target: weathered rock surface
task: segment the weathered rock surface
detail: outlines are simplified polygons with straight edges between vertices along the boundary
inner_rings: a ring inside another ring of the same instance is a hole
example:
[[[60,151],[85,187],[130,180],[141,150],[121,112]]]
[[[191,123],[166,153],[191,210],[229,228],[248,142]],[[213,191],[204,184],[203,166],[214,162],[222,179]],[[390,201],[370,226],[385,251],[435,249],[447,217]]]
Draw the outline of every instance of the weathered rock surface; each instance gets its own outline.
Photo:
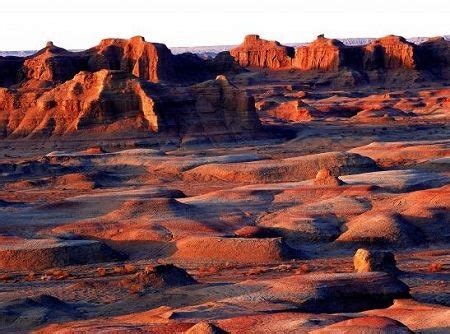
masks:
[[[259,123],[252,98],[229,82],[224,76],[195,86],[172,89],[144,82],[124,72],[102,70],[94,73],[80,72],[72,79],[42,93],[31,93],[26,91],[5,89],[0,91],[0,109],[5,110],[0,122],[0,133],[7,137],[41,137],[77,134],[81,132],[94,136],[104,132],[103,136],[132,132],[143,134],[162,133],[189,138],[190,135],[212,139],[216,136],[221,139],[229,139],[259,129]]]
[[[49,295],[39,295],[39,296],[27,298],[22,298],[6,302],[0,303],[0,327],[2,331],[13,332],[20,331],[25,332],[31,328],[35,328],[54,321],[72,321],[82,317],[81,314],[76,307]]]
[[[136,36],[128,40],[126,39],[106,39],[101,41],[99,45],[87,51],[89,55],[89,70],[96,71],[101,69],[120,70],[130,73],[140,78],[153,82],[158,82],[162,80],[168,80],[174,77],[174,72],[172,61],[172,54],[168,48],[163,44],[146,42],[142,36]]]
[[[366,316],[347,320],[330,325],[320,329],[311,331],[311,334],[347,334],[353,333],[376,334],[389,334],[393,333],[408,334],[414,333],[411,330],[400,322],[389,318],[376,316]]]
[[[189,334],[222,334],[227,333],[221,329],[213,324],[205,322],[199,322],[193,326],[188,330],[184,333]]]
[[[342,68],[344,62],[342,49],[346,48],[343,43],[334,39],[328,39],[320,35],[317,39],[307,46],[301,46],[296,49],[295,53],[295,57],[292,62],[293,66],[291,67],[301,70],[314,70],[333,71],[337,71]]]
[[[315,186],[316,185],[333,186],[339,186],[344,184],[344,182],[339,179],[336,175],[333,175],[332,171],[328,169],[322,169],[320,170],[319,170],[314,181]]]
[[[424,240],[423,232],[413,225],[404,220],[400,215],[390,213],[376,212],[370,215],[370,213],[361,215],[350,221],[346,224],[348,229],[344,233],[340,235],[337,241],[351,243],[361,245],[388,246],[393,247],[406,247],[419,244]]]
[[[408,42],[402,36],[389,35],[373,41],[369,44],[362,46],[347,46],[338,40],[326,38],[320,34],[317,39],[308,45],[300,46],[294,50],[275,41],[267,41],[262,39],[257,35],[248,35],[240,46],[231,50],[231,55],[244,67],[258,67],[272,69],[293,69],[303,71],[317,70],[327,72],[336,72],[347,68],[362,72],[373,71],[408,70],[425,70],[436,75],[440,78],[446,78],[448,74],[448,53],[450,42],[442,38],[433,38],[419,45]],[[369,75],[374,80],[383,80],[379,75]]]
[[[412,43],[407,42],[404,38],[399,36],[390,35],[377,40],[364,47],[363,66],[365,70],[380,69],[399,69],[397,68],[414,69],[417,67],[419,61],[418,56],[417,47]]]
[[[191,237],[178,241],[176,244],[177,251],[173,254],[172,258],[177,261],[199,262],[248,263],[271,263],[281,261],[290,257],[289,249],[284,243],[281,238],[233,238],[211,237]],[[252,248],[252,252],[247,251]]]
[[[365,172],[371,170],[377,170],[378,168],[374,162],[370,159],[359,155],[341,152],[328,152],[326,153],[287,158],[275,161],[265,160],[255,162],[228,164],[211,164],[200,166],[183,173],[183,178],[186,180],[192,179],[209,181],[214,180],[223,180],[241,182],[252,182],[256,183],[300,181],[314,178],[320,169],[327,168],[340,175]]]
[[[79,264],[84,264],[117,260],[122,258],[122,256],[100,242],[89,240],[69,240],[47,239],[24,239],[12,237],[2,237],[0,240],[0,268],[4,270],[39,270],[56,267]]]
[[[379,271],[386,272],[396,275],[399,271],[397,267],[394,255],[392,252],[382,251],[372,251],[365,249],[358,249],[355,254],[353,258],[354,267],[356,272],[366,272]]]
[[[292,58],[294,54],[294,48],[283,46],[278,41],[269,41],[262,39],[257,35],[247,35],[241,45],[231,50],[230,53],[239,64],[244,67],[262,67],[276,70],[281,69],[291,68],[292,64]]]

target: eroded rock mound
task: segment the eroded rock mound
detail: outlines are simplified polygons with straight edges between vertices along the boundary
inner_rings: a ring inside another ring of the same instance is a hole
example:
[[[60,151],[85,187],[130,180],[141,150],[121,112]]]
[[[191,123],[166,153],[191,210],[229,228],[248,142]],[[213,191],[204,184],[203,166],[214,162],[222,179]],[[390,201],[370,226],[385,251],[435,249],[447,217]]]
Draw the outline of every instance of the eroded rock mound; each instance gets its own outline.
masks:
[[[4,270],[39,270],[70,265],[83,264],[112,261],[122,259],[122,256],[100,242],[91,240],[70,240],[48,239],[24,239],[12,237],[2,237],[0,240],[0,268]]]
[[[344,182],[339,179],[336,175],[333,175],[332,171],[328,169],[322,169],[320,170],[319,170],[314,181],[315,186],[316,185],[333,186],[339,186],[344,184]]]
[[[234,238],[212,237],[191,237],[178,241],[176,244],[177,251],[173,254],[172,258],[180,262],[180,260],[192,262],[219,262],[242,263],[269,263],[281,261],[289,257],[289,249],[283,242],[281,238]],[[253,251],[249,252],[250,248]]]
[[[137,287],[140,290],[144,290],[149,287],[158,289],[165,288],[169,288],[188,285],[196,283],[195,279],[191,276],[183,269],[171,264],[163,265],[149,266],[148,265],[144,271],[136,273],[132,277],[123,279],[119,283],[120,285]]]
[[[327,168],[341,175],[377,170],[378,168],[375,163],[371,159],[355,154],[344,152],[326,152],[328,153],[315,154],[283,159],[277,160],[263,160],[254,162],[227,164],[211,164],[200,166],[183,173],[183,177],[186,181],[191,179],[208,181],[219,180],[260,183],[269,182],[279,182],[300,181],[314,178],[320,169]]]
[[[376,213],[372,215],[362,215],[347,223],[348,230],[343,233],[337,240],[339,242],[346,242],[364,245],[372,245],[396,247],[406,247],[416,245],[424,240],[423,232],[413,225],[405,221],[400,215],[388,213]]]
[[[196,324],[189,329],[184,333],[189,334],[222,334],[227,333],[221,329],[213,324],[207,322],[203,322],[203,321]]]
[[[407,327],[400,322],[389,318],[376,316],[364,316],[356,318],[342,321],[317,330],[311,331],[310,334],[340,334],[353,333],[376,334],[389,334],[393,333],[406,334],[412,334],[413,332]]]
[[[70,321],[81,317],[81,313],[74,306],[64,302],[50,295],[40,295],[35,297],[17,299],[7,302],[0,303],[0,328],[4,331],[11,332],[22,331],[26,332],[30,329],[38,327],[50,322],[59,321]]]

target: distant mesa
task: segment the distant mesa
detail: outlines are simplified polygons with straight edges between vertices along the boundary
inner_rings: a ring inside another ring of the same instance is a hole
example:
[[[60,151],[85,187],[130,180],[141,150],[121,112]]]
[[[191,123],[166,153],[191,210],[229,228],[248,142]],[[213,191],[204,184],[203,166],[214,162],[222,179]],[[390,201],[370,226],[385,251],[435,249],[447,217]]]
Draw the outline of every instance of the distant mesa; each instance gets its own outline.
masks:
[[[441,37],[431,39],[419,45],[414,44],[399,36],[391,35],[375,40],[366,45],[358,46],[349,46],[336,39],[328,39],[322,33],[310,44],[294,48],[282,45],[276,41],[269,41],[262,39],[257,35],[250,35],[246,36],[243,43],[229,52],[243,67],[261,67],[275,70],[282,69],[293,69],[305,71],[312,70],[337,71],[343,68],[350,68],[362,71],[401,69],[417,69],[430,71],[437,73],[435,69],[448,65],[450,42]]]

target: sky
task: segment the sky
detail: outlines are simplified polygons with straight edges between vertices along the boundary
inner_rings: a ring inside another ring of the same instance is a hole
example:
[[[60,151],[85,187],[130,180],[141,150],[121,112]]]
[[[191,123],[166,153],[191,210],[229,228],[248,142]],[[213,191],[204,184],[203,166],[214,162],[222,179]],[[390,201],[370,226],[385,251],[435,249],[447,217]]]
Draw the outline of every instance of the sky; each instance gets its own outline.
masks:
[[[338,38],[351,37],[379,37],[394,33],[406,37],[427,37],[450,34],[450,0],[246,0],[63,0],[11,0],[2,2],[0,9],[0,50],[6,51],[17,50],[35,50],[45,46],[46,41],[53,41],[56,45],[69,49],[84,49],[98,44],[101,39],[111,37],[127,38],[138,35],[144,36],[147,41],[164,43],[169,46],[195,46],[240,44],[246,34],[257,34],[266,39],[277,40],[283,43],[312,41],[318,35],[324,33],[326,37]]]

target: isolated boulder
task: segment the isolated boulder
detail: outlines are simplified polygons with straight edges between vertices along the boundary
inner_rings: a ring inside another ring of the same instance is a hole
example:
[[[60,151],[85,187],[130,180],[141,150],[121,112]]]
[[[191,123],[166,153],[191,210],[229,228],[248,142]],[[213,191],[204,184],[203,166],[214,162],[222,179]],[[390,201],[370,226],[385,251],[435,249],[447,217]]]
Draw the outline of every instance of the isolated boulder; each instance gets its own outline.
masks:
[[[396,275],[400,270],[396,267],[396,261],[393,253],[386,251],[372,251],[365,249],[358,249],[353,258],[354,267],[356,272],[365,272],[380,271],[385,272]]]

